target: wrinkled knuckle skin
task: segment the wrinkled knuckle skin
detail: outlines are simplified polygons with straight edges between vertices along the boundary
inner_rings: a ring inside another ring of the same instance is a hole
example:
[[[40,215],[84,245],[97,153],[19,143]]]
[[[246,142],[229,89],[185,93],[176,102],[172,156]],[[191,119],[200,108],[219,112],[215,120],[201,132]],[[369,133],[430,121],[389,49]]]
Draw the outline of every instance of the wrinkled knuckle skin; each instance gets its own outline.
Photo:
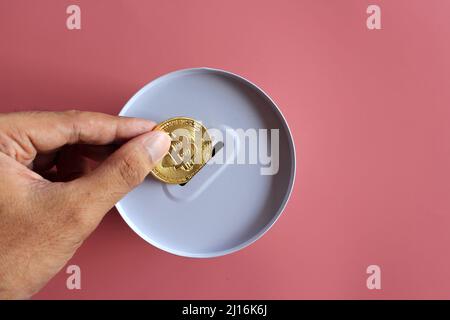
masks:
[[[11,142],[3,133],[4,132],[0,132],[0,152],[1,152],[15,159],[16,157],[16,150],[13,146]]]
[[[36,155],[36,151],[28,137],[24,134],[16,129],[9,127],[3,127],[0,123],[0,152],[21,163],[26,164],[30,163],[34,159]]]
[[[138,161],[129,156],[122,158],[120,165],[119,166],[119,173],[121,178],[126,184],[129,188],[133,188],[141,182],[141,178],[140,167]]]

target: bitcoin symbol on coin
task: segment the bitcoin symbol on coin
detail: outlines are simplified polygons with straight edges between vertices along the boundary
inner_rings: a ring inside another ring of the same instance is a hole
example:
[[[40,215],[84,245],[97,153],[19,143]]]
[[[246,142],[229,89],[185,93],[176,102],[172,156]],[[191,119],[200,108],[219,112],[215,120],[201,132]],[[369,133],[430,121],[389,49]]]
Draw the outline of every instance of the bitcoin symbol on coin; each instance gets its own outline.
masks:
[[[162,160],[151,172],[156,178],[164,182],[172,184],[182,184],[188,182],[206,163],[212,157],[212,142],[207,130],[202,124],[195,120],[183,117],[177,117],[165,121],[156,126],[154,130],[160,130],[168,133],[172,141],[168,154]]]

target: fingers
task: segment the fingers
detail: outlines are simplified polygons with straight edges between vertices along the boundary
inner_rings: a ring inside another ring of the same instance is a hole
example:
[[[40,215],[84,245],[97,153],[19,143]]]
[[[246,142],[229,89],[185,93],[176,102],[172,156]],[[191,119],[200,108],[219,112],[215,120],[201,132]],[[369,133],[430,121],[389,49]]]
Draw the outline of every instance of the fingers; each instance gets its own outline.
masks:
[[[67,144],[85,144],[102,145],[125,141],[139,135],[152,130],[155,124],[151,121],[142,119],[121,117],[92,112],[68,111],[66,112],[23,112],[0,115],[0,129],[2,141],[1,147],[6,150],[0,150],[23,164],[28,165],[32,162],[37,153],[48,153]]]
[[[69,183],[71,189],[78,193],[79,200],[91,205],[88,210],[91,214],[95,214],[101,219],[105,213],[111,209],[122,197],[143,181],[153,168],[164,156],[168,152],[170,144],[170,138],[166,133],[159,131],[154,131],[139,136],[131,140],[118,149],[97,168],[89,174]]]

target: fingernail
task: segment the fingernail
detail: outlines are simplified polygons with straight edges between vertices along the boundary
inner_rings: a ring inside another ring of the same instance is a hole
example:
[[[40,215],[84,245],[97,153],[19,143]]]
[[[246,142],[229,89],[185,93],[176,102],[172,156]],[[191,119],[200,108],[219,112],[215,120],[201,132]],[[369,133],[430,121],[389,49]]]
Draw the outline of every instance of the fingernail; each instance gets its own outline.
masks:
[[[165,132],[157,131],[149,133],[148,138],[144,142],[145,145],[151,159],[152,163],[156,163],[160,161],[165,155],[168,151],[171,141],[169,136]]]

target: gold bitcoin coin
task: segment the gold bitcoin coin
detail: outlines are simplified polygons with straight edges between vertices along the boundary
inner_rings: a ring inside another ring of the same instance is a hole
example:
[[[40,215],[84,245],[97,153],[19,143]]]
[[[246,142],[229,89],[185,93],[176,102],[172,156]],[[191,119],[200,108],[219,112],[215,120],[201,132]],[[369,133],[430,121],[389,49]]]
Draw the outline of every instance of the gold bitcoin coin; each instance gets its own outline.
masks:
[[[189,181],[206,163],[212,156],[212,142],[206,128],[199,122],[193,119],[182,117],[177,117],[165,121],[157,125],[154,130],[160,130],[168,133],[171,139],[171,145],[168,153],[156,167],[151,172],[156,178],[166,183],[173,184],[183,184]]]

